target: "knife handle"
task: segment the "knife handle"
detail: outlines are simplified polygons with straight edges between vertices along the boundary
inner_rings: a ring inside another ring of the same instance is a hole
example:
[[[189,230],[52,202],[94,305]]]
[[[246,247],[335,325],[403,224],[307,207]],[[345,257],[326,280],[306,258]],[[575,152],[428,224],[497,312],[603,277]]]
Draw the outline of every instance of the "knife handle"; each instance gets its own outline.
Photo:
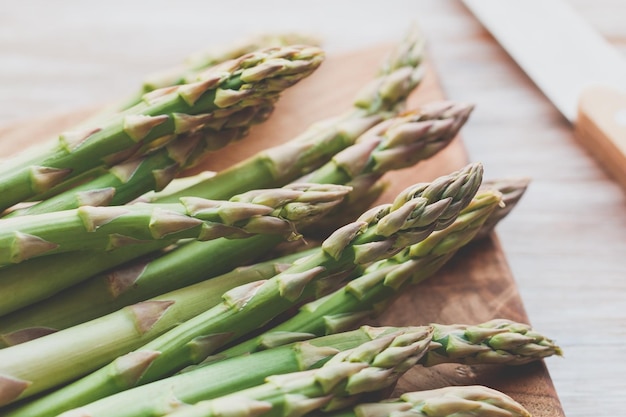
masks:
[[[626,94],[604,87],[591,87],[584,90],[580,97],[578,105],[578,115],[575,130],[576,136],[605,169],[611,175],[620,183],[626,191]]]

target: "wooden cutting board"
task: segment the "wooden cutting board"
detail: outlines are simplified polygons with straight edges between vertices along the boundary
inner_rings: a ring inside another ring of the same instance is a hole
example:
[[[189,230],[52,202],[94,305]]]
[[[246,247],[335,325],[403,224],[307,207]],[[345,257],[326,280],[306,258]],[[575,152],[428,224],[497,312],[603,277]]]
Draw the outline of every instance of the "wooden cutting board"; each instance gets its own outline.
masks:
[[[475,324],[494,318],[506,318],[518,321],[529,322],[521,298],[501,247],[496,236],[471,244],[463,250],[436,276],[404,293],[385,314],[377,320],[378,324],[393,325],[418,325],[433,322],[446,324],[457,323]],[[255,127],[248,138],[227,148],[202,165],[201,169],[218,170],[253,154],[260,149],[291,139],[312,123],[347,110],[357,90],[372,78],[391,45],[379,45],[365,50],[338,56],[329,56],[317,72],[284,94],[271,119],[262,125]],[[564,415],[544,362],[518,367],[441,365],[430,369],[414,368],[398,383],[397,392],[435,388],[450,385],[482,384],[505,392],[524,405],[536,417],[556,417]],[[0,128],[0,148],[4,156],[8,155],[61,131],[94,111],[96,107],[72,113],[41,118],[38,123],[20,122]],[[396,172],[391,175],[392,185],[383,198],[387,200],[409,185],[421,181],[428,181],[462,167],[468,162],[468,156],[459,137],[452,144],[437,156],[412,168]],[[410,107],[444,97],[435,73],[430,67],[425,80],[410,100]],[[489,179],[489,167],[485,166],[485,177]]]

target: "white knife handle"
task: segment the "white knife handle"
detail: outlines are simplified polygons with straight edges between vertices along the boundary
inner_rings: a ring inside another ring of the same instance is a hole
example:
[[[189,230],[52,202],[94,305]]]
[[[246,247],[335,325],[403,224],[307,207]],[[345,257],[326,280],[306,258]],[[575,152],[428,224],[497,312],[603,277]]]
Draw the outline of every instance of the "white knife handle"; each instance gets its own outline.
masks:
[[[598,160],[608,173],[614,177],[626,191],[626,94],[621,93],[604,87],[593,87],[585,90],[581,96],[578,104],[578,115],[575,129],[577,137],[583,144]]]

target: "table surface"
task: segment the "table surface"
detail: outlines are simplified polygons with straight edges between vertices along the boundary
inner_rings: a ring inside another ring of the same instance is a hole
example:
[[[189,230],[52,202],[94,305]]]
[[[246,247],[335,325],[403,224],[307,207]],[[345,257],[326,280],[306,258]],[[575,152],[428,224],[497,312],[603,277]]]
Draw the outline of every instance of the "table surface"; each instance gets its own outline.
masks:
[[[462,134],[471,159],[484,162],[487,177],[531,176],[532,184],[516,211],[496,229],[531,321],[536,328],[556,339],[566,352],[564,358],[551,358],[546,362],[567,416],[620,416],[626,403],[626,360],[626,195],[577,143],[567,122],[473,17],[457,0],[320,1],[297,5],[286,0],[242,1],[223,4],[198,0],[135,2],[116,0],[98,2],[26,0],[3,7],[0,17],[0,123],[10,123],[27,118],[65,112],[115,99],[134,87],[144,74],[180,61],[191,52],[257,32],[272,30],[296,30],[321,35],[327,53],[338,53],[400,39],[411,22],[418,22],[428,39],[431,61],[449,98],[473,102],[477,106]],[[568,0],[583,17],[622,52],[626,54],[626,3],[621,0]]]

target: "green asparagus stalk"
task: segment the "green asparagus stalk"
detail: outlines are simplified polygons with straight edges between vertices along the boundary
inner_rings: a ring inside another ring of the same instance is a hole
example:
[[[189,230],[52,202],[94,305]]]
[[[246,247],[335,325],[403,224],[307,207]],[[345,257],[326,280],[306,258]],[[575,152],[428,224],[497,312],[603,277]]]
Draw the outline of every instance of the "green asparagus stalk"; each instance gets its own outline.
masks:
[[[454,325],[430,324],[433,329],[433,338],[426,353],[417,363],[423,366],[433,366],[445,363],[474,364],[492,364],[512,366],[522,365],[554,355],[561,355],[561,349],[551,340],[532,329],[529,325],[504,319],[494,319],[478,325],[466,325],[458,324]],[[286,333],[274,339],[282,346],[281,338],[285,340],[294,340],[306,338],[307,333]],[[254,356],[259,353],[279,349],[277,346],[265,351],[255,352],[249,355],[242,355],[233,357],[224,361],[232,360],[236,358]],[[343,417],[343,412],[349,417],[352,412],[346,411],[331,414],[332,417]],[[202,367],[196,367],[188,373],[201,372]],[[217,355],[218,360],[226,356],[225,351]],[[420,399],[422,394],[414,394],[416,399]],[[210,362],[204,366],[211,367],[214,362]],[[489,410],[480,410],[486,413]]]
[[[332,212],[315,223],[315,227],[308,227],[300,230],[307,239],[313,238],[326,237],[336,229],[358,217],[357,208],[359,214],[363,212],[377,200],[388,185],[388,181],[384,178],[377,181],[377,175],[359,177],[358,181],[352,181],[346,184],[354,188],[349,194]],[[530,182],[530,178],[502,178],[483,181],[480,190],[488,190],[497,191],[501,196],[501,202],[488,217],[483,225],[472,240],[479,240],[491,234],[496,226],[515,208],[524,194]],[[433,269],[436,263],[432,261]],[[435,273],[434,269],[428,273]],[[294,246],[291,242],[288,246]],[[442,260],[442,265],[446,261]]]
[[[281,186],[296,179],[326,163],[335,153],[355,143],[357,139],[368,130],[384,120],[397,114],[404,106],[407,98],[423,80],[424,39],[416,28],[412,28],[402,41],[391,52],[379,69],[379,75],[357,93],[350,108],[341,115],[315,123],[295,138],[285,143],[265,150],[219,173],[213,177],[158,200],[160,202],[171,202],[184,195],[194,195],[206,198],[220,199],[249,189]]]
[[[467,206],[476,193],[482,179],[482,165],[470,164],[462,170],[437,179],[431,183],[421,183],[408,188],[398,195],[392,204],[383,205],[364,214],[361,219],[338,230],[326,240],[318,251],[270,279],[235,288],[225,294],[223,303],[187,321],[153,340],[142,347],[118,359],[84,378],[86,385],[95,380],[103,381],[100,392],[104,395],[161,378],[188,366],[202,361],[220,347],[254,330],[303,301],[313,297],[319,289],[320,281],[339,281],[343,273],[357,265],[383,259],[407,246],[422,240],[435,230],[454,221],[460,210]],[[0,372],[23,388],[11,401],[30,396],[68,380],[71,371],[51,373],[43,366],[32,361],[19,362],[24,356],[19,354],[21,345],[0,350]],[[117,380],[116,387],[109,386],[112,379]],[[5,357],[16,351],[17,358]]]
[[[188,57],[183,65],[154,73],[147,76],[136,93],[130,95],[125,99],[116,104],[104,109],[81,123],[74,129],[101,124],[116,113],[128,110],[141,102],[144,95],[156,90],[182,84],[188,80],[193,79],[193,75],[225,61],[235,59],[258,50],[273,47],[293,45],[318,45],[319,41],[313,37],[297,33],[284,33],[280,34],[262,34],[250,37],[228,45],[222,45],[200,52]],[[37,200],[44,200],[59,193],[53,186],[52,190],[37,195]],[[73,180],[64,181],[71,188],[82,181],[73,182]],[[93,179],[98,176],[100,172],[94,172]]]
[[[453,386],[430,390],[403,393],[399,398],[387,400],[376,403],[360,403],[355,406],[330,413],[311,413],[310,415],[316,417],[324,416],[333,417],[390,417],[402,415],[408,415],[418,417],[531,417],[530,413],[523,406],[506,394],[487,387],[474,385],[475,386]]]
[[[355,144],[338,153],[326,164],[304,178],[308,181],[342,184],[350,181],[359,176],[371,174],[382,174],[387,172],[412,166],[423,160],[430,158],[448,145],[456,135],[468,118],[474,106],[462,103],[445,102],[432,102],[414,111],[410,111],[381,123],[360,137]]]
[[[478,325],[445,325],[439,324],[433,325],[434,329],[432,347],[429,351],[419,362],[424,366],[432,366],[442,363],[522,365],[554,355],[562,356],[561,348],[550,339],[532,329],[530,325],[503,319],[495,319]]]
[[[269,279],[305,254],[296,252],[277,258],[243,267],[239,267],[212,279],[207,280],[156,296],[140,303],[157,303],[166,302],[168,306],[167,314],[162,314],[158,319],[161,327],[166,319],[172,316],[172,326],[184,321],[217,304],[221,301],[221,295],[234,287],[262,279]],[[116,349],[128,349],[121,346],[120,340],[130,340],[134,333],[129,334],[123,333],[124,327],[108,326],[116,331],[114,335],[97,331],[82,332],[78,330],[81,326],[94,329],[98,326],[92,323],[113,320],[117,317],[127,315],[123,311],[136,308],[130,305],[107,315],[97,315],[98,318],[83,324],[62,327],[64,332],[70,331],[78,335],[72,336],[63,336],[62,340],[76,342],[82,333],[93,342],[96,337],[93,333],[106,337],[106,340],[114,344]],[[55,332],[61,333],[57,329],[49,327],[24,328],[0,335],[0,347],[14,346]],[[141,332],[141,341],[149,340],[149,336]],[[105,345],[106,341],[97,343],[101,348]]]
[[[0,269],[0,292],[15,295],[0,304],[0,311],[3,317],[0,321],[0,333],[7,331],[8,327],[24,327],[19,324],[30,315],[34,320],[38,313],[30,312],[17,314],[19,310],[41,300],[45,300],[60,291],[81,282],[84,278],[92,275],[97,272],[109,269],[113,265],[120,265],[127,261],[131,254],[138,264],[145,264],[155,257],[168,251],[173,246],[161,240],[157,240],[145,244],[126,247],[123,251],[81,251],[78,256],[73,252],[39,257],[17,264],[6,266]],[[50,312],[44,313],[43,317],[50,317]]]
[[[151,142],[164,143],[170,135],[193,130],[244,107],[258,104],[260,100],[277,95],[281,91],[313,72],[321,63],[324,55],[319,48],[304,46],[289,46],[258,51],[211,68],[197,76],[187,84],[154,91],[143,98],[143,102],[101,126],[89,128],[86,132],[67,132],[59,135],[59,142],[51,149],[42,147],[41,151],[32,149],[21,158],[14,158],[12,163],[4,164],[0,172],[0,211],[5,209],[51,188],[99,165],[112,165],[142,149],[150,149]]]
[[[377,200],[388,185],[386,178],[378,179],[377,175],[363,176],[346,184],[354,188],[345,199],[328,215],[316,222],[314,226],[306,228],[300,230],[307,239],[312,238],[326,237],[337,228],[354,220]],[[501,194],[501,203],[494,210],[474,237],[475,241],[491,234],[496,225],[500,223],[517,205],[528,187],[530,179],[526,178],[501,178],[499,179],[483,181],[480,189],[496,191]]]
[[[92,402],[99,394],[93,392],[90,386],[72,384],[39,398],[34,399],[24,404],[19,404],[6,413],[4,417],[51,417],[69,409],[80,407],[82,411],[93,417],[102,416],[128,417],[140,415],[145,417],[152,416],[156,417],[173,410],[176,404],[185,403],[189,404],[228,394],[243,389],[262,384],[264,379],[269,375],[297,372],[319,367],[337,352],[355,348],[365,342],[418,332],[428,333],[430,328],[400,328],[384,327],[376,328],[364,326],[357,330],[313,339],[250,355],[214,362],[196,371],[176,375],[118,393]]]
[[[389,327],[377,328],[362,325],[359,329],[310,339],[306,341],[286,344],[270,349],[224,359],[221,353],[213,360],[201,367],[106,397],[88,404],[94,397],[90,386],[73,384],[45,396],[10,409],[4,417],[49,417],[74,407],[81,407],[82,412],[91,417],[130,417],[140,415],[146,417],[159,417],[184,404],[190,404],[228,394],[260,384],[267,375],[295,372],[318,367],[338,351],[353,348],[370,340],[384,338],[391,334],[403,334],[416,331],[426,331],[427,327],[393,328]],[[470,352],[473,347],[466,345],[475,343],[474,348],[484,350],[486,346],[495,351],[500,347],[484,344],[480,338],[466,339],[464,351]],[[463,363],[463,355],[456,354],[438,358],[443,363]],[[415,395],[420,398],[429,398],[440,393],[435,391]],[[427,350],[440,349],[442,344],[431,340]],[[490,364],[494,363],[490,355],[484,354],[474,360],[486,359],[484,363]],[[510,322],[508,328],[526,327],[522,324]],[[332,417],[342,417],[340,412],[332,413]],[[491,321],[478,326],[492,326]],[[433,324],[431,328],[435,329],[442,325]],[[558,348],[554,347],[554,352],[559,354]],[[542,336],[534,336],[538,341]],[[506,364],[516,365],[515,361]],[[534,360],[542,359],[537,355]],[[468,326],[455,325],[459,327],[472,327]],[[347,414],[353,411],[344,410]],[[292,334],[292,339],[298,335]]]
[[[342,186],[311,184],[295,184],[284,188],[253,191],[239,195],[228,201],[208,200],[194,197],[182,198],[180,204],[151,204],[145,203],[121,206],[103,207],[84,206],[77,209],[5,219],[0,225],[0,249],[0,265],[20,262],[39,256],[86,249],[108,251],[151,240],[177,240],[187,238],[202,240],[211,240],[221,237],[238,238],[260,233],[281,235],[294,238],[293,222],[300,222],[319,217],[337,203],[349,191],[349,187]]]
[[[112,206],[123,205],[152,190],[160,191],[177,175],[184,169],[191,167],[202,155],[222,147],[233,141],[239,140],[248,134],[250,126],[265,121],[273,109],[273,104],[269,101],[260,105],[247,107],[212,124],[203,128],[179,135],[162,148],[136,158],[132,158],[112,167],[107,171],[91,180],[75,186],[66,191],[53,196],[22,210],[15,210],[5,217],[30,214],[38,214],[71,209],[86,205],[97,206]]]
[[[195,403],[186,407],[181,407],[165,415],[175,417],[216,416],[232,413],[278,417],[291,416],[299,417],[316,410],[332,410],[343,405],[352,398],[364,393],[380,390],[390,386],[419,359],[428,345],[428,332],[420,329],[416,332],[383,338],[363,343],[359,347],[337,353],[320,368],[306,371],[268,376],[264,384],[212,399]],[[80,416],[83,410],[78,409],[61,414],[62,417]]]
[[[280,235],[258,235],[243,239],[218,239],[204,242],[194,241],[186,243],[173,249],[144,256],[130,263],[95,276],[88,280],[77,283],[57,294],[59,286],[55,279],[47,280],[41,278],[38,269],[33,276],[15,274],[20,280],[11,281],[2,288],[15,289],[14,294],[21,294],[12,301],[12,307],[19,307],[18,303],[27,306],[5,315],[0,322],[0,333],[3,337],[13,339],[13,335],[45,333],[61,330],[115,311],[124,307],[188,285],[226,273],[239,266],[253,262],[284,240]],[[5,269],[13,271],[51,257],[43,257]],[[86,256],[98,259],[98,252],[89,252]],[[69,252],[67,258],[70,266],[75,253]],[[30,305],[33,300],[48,296],[48,294],[56,294]],[[66,276],[62,284],[71,285],[71,280]],[[106,265],[106,259],[99,263],[95,267]],[[68,270],[68,275],[75,270]]]
[[[197,254],[196,249],[212,249],[210,257],[200,259],[194,264],[176,264],[180,274],[194,272],[194,277],[201,276],[207,270],[195,270],[198,266],[212,267],[216,276],[241,264],[234,261],[249,261],[249,255],[229,251],[234,248],[247,249],[257,248],[268,240],[260,239],[234,246],[227,240],[214,240],[220,235],[250,239],[251,233],[260,233],[266,236],[272,235],[270,242],[284,240],[285,235],[292,236],[296,227],[323,215],[341,200],[350,187],[332,185],[328,186],[310,184],[302,188],[298,186],[264,190],[260,193],[254,191],[235,196],[224,207],[232,203],[232,207],[245,207],[258,205],[260,211],[272,211],[266,215],[257,214],[251,218],[248,233],[242,228],[243,234],[237,230],[244,218],[231,217],[227,222],[236,222],[230,225],[213,224],[215,234],[211,236],[211,228],[202,225],[209,223],[202,222],[199,228],[209,233],[199,231],[202,239],[212,238],[212,245],[194,247],[186,253],[192,256]],[[0,272],[0,283],[3,290],[14,292],[14,296],[2,304],[0,310],[4,313],[15,311],[16,317],[11,315],[5,316],[0,333],[4,334],[32,326],[23,324],[22,319],[35,318],[32,312],[20,313],[17,308],[32,303],[32,299],[42,299],[59,289],[59,283],[47,281],[44,275],[42,280],[40,275],[20,275],[25,270],[31,269],[30,262],[40,266],[39,260],[47,257],[23,262],[26,268],[20,268],[21,264],[3,268]],[[98,310],[91,304],[102,298],[117,299],[125,289],[143,286],[136,281],[145,273],[146,260],[142,260],[137,264],[130,265],[126,270],[110,272],[100,284],[105,286],[105,290],[95,296],[73,301],[81,303],[89,299],[88,309]],[[152,291],[163,291],[143,297],[146,299],[171,289],[151,285]],[[24,221],[37,216],[33,215],[8,219],[2,222]],[[160,270],[161,281],[169,281],[172,277]],[[190,280],[182,281],[177,288],[190,284]],[[163,247],[171,243],[171,239],[165,240],[161,239]],[[133,251],[134,245],[117,250]],[[71,285],[70,279],[66,277],[63,282]],[[126,209],[134,206],[124,206],[113,209]],[[226,255],[227,250],[231,258],[220,259]],[[220,207],[215,205],[210,211],[215,211]],[[91,256],[98,256],[98,252],[91,252]],[[70,305],[62,305],[62,309],[67,309]],[[155,249],[154,244],[147,248]],[[139,245],[141,250],[146,245]],[[44,312],[44,316],[51,312]],[[43,327],[39,323],[36,327]]]
[[[115,110],[109,110],[103,114],[97,114],[100,118],[114,111],[124,111],[140,103],[144,95],[158,89],[184,84],[186,80],[191,79],[198,73],[226,61],[238,58],[242,56],[262,49],[292,45],[318,45],[319,41],[313,37],[298,33],[268,33],[248,37],[237,41],[231,44],[219,45],[204,51],[199,52],[187,57],[182,65],[150,74],[145,78],[139,90],[135,93],[122,100],[115,106]]]
[[[435,272],[431,265],[442,266],[441,258],[447,259],[461,247],[471,240],[500,203],[500,195],[491,191],[483,191],[475,197],[467,207],[463,209],[454,223],[443,230],[434,232],[422,241],[408,247],[393,257],[374,263],[354,273],[358,276],[336,291],[302,306],[297,314],[256,337],[248,339],[222,352],[225,357],[235,356],[275,346],[279,342],[290,340],[285,336],[292,334],[301,336],[331,334],[355,328],[368,318],[374,315],[386,306],[410,284],[422,281]]]

